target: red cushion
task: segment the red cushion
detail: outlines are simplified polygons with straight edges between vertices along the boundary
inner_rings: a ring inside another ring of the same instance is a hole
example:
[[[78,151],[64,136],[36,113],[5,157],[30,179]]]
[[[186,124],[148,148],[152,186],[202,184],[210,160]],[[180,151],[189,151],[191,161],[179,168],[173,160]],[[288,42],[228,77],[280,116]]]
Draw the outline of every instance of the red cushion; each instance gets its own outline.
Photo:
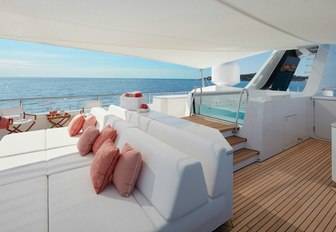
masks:
[[[83,126],[85,119],[83,115],[82,114],[78,114],[72,119],[68,126],[68,132],[70,136],[74,136],[78,135]]]
[[[109,139],[103,143],[95,155],[91,165],[90,172],[92,183],[96,193],[98,194],[98,193],[102,192],[109,182],[111,178],[113,172],[119,156],[119,150],[113,143],[112,139]]]
[[[123,147],[117,164],[114,171],[112,178],[113,183],[116,187],[118,191],[122,196],[127,197],[131,194],[133,190],[141,169],[142,161],[141,154],[137,151],[133,149],[130,145],[126,143]]]
[[[94,153],[95,154],[103,143],[107,140],[111,138],[114,143],[115,140],[117,135],[117,131],[114,129],[109,125],[107,125],[101,132],[94,143],[92,149]]]
[[[93,126],[95,127],[97,122],[96,117],[90,114],[86,116],[85,117],[85,121],[83,125],[82,129],[83,133],[88,127]]]
[[[136,92],[134,95],[134,97],[142,97],[142,93],[140,92]]]
[[[92,149],[92,147],[96,139],[99,134],[99,129],[93,126],[90,126],[85,130],[78,141],[77,145],[80,155],[84,156],[89,153]]]

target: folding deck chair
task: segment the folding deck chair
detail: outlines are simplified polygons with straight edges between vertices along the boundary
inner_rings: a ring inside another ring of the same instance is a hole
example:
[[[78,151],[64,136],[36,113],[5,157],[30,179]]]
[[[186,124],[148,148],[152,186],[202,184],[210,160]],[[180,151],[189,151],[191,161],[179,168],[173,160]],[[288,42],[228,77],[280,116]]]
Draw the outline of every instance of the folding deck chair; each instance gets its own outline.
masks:
[[[9,134],[13,133],[24,132],[29,131],[33,126],[36,122],[37,116],[34,114],[29,114],[24,112],[24,110],[23,106],[18,106],[16,107],[6,108],[2,108],[1,111],[2,116],[4,117],[13,119],[13,123],[7,129],[8,132],[9,130]],[[25,129],[21,129],[22,124],[23,125],[29,126]],[[28,117],[25,116],[30,116]]]

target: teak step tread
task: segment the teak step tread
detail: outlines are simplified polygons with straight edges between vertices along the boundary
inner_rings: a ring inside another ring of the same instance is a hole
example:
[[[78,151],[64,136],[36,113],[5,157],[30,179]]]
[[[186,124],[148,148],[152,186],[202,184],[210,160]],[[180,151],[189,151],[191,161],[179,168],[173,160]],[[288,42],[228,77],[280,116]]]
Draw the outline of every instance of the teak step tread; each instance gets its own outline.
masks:
[[[234,145],[242,143],[247,141],[247,139],[245,138],[233,135],[233,136],[226,137],[226,139],[231,146]]]
[[[259,152],[251,149],[244,148],[233,152],[233,164],[236,164],[243,161],[248,159],[259,154]]]
[[[220,132],[231,131],[234,129],[234,125],[233,124],[220,121],[203,117],[194,115],[192,116],[183,117],[183,119],[196,123],[213,128],[219,130]]]

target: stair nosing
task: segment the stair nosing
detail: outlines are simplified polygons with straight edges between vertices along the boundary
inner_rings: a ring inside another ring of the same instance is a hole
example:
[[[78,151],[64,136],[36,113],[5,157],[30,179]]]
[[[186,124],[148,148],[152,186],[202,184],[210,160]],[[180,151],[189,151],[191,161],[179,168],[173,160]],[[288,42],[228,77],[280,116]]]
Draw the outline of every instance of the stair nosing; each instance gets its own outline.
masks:
[[[248,159],[254,156],[257,156],[259,153],[260,152],[252,149],[245,148],[241,148],[243,149],[240,149],[236,151],[233,152],[233,156],[235,157],[239,156],[242,151],[248,151],[252,153],[246,158],[241,160],[239,160],[235,162],[234,158],[233,160],[233,163],[234,165],[238,163],[243,162],[243,161]]]
[[[239,136],[233,135],[226,137],[226,139],[231,146],[243,143],[247,141],[247,139]],[[241,141],[235,142],[231,142],[227,139],[231,137],[236,137],[241,139]]]

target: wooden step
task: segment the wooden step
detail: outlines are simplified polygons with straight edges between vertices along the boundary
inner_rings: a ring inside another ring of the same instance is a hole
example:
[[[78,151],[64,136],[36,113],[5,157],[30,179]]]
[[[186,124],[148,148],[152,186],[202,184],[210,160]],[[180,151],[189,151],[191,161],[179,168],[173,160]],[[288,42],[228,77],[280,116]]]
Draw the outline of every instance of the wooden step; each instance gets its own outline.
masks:
[[[233,153],[233,163],[234,165],[244,161],[258,155],[259,153],[260,152],[250,149],[245,148],[238,150],[234,152]]]
[[[233,124],[218,120],[208,118],[195,115],[191,116],[183,117],[183,119],[196,123],[213,128],[219,130],[220,132],[231,131],[234,129],[234,125]]]
[[[233,136],[226,137],[226,139],[231,146],[242,143],[246,142],[248,140],[245,138],[241,137],[233,135]]]

